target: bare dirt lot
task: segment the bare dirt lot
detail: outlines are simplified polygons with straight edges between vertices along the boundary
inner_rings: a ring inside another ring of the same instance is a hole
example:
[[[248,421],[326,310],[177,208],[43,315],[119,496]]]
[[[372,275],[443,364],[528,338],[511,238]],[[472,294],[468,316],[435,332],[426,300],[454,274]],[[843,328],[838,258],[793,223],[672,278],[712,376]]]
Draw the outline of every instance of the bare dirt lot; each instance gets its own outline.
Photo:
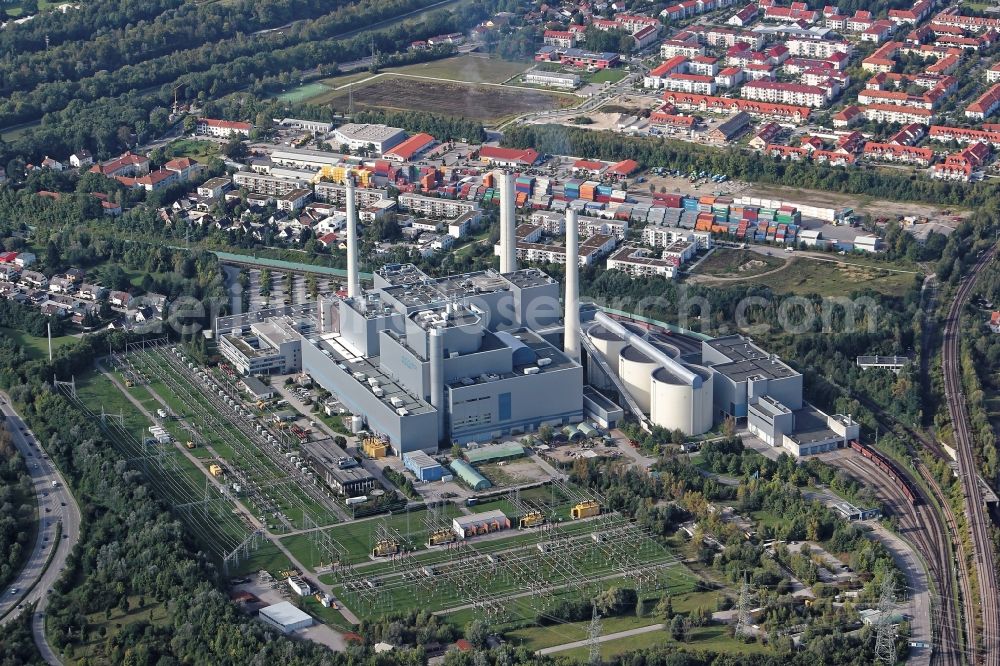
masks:
[[[374,107],[386,109],[426,111],[477,119],[487,122],[534,111],[562,108],[575,103],[576,99],[568,96],[524,89],[411,78],[402,76],[382,77],[382,78],[354,89],[353,96],[355,108]],[[347,91],[343,90],[331,100],[332,106],[340,112],[348,107]]]

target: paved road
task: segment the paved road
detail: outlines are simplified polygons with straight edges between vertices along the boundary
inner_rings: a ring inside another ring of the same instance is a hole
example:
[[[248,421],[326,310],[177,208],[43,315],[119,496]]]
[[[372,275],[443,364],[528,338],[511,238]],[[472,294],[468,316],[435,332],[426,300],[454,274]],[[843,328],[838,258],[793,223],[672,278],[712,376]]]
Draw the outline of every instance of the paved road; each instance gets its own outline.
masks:
[[[39,446],[33,435],[10,404],[9,396],[0,391],[0,410],[6,416],[15,444],[26,458],[36,495],[40,522],[35,544],[27,563],[11,586],[4,590],[0,602],[0,615],[8,613],[15,604],[37,603],[32,623],[35,642],[45,661],[50,664],[61,663],[46,641],[44,633],[44,614],[50,589],[60,575],[69,554],[79,539],[81,515],[76,500],[69,491],[62,476]],[[63,538],[55,545],[52,540],[58,523],[62,523]],[[0,620],[2,625],[20,615],[21,610],[15,609]],[[17,600],[32,584],[36,585],[21,603]],[[48,567],[44,567],[54,547],[56,551]],[[11,588],[18,588],[18,594],[11,594]]]
[[[980,270],[994,260],[995,247],[982,256],[961,284],[950,306],[944,329],[942,359],[944,383],[949,412],[954,428],[955,444],[958,457],[958,475],[963,487],[967,520],[972,539],[973,559],[978,576],[980,610],[982,617],[980,636],[975,635],[976,627],[971,618],[967,618],[971,635],[969,643],[970,661],[976,663],[979,656],[989,666],[1000,664],[1000,611],[997,600],[997,579],[993,554],[993,545],[990,535],[991,519],[984,506],[976,468],[974,448],[965,397],[962,389],[960,359],[961,314],[969,298]]]

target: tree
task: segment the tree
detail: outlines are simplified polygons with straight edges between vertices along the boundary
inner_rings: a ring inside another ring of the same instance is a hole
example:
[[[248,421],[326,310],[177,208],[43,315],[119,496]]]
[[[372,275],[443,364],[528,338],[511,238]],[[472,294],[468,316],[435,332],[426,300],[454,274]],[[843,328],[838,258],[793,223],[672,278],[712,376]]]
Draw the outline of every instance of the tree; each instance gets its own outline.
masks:
[[[679,614],[673,617],[669,625],[670,636],[677,641],[681,641],[685,640],[685,626],[684,628],[685,618]]]
[[[485,621],[480,619],[476,619],[466,625],[465,630],[465,637],[475,648],[483,648],[487,645],[487,641],[489,636],[489,628]]]
[[[670,621],[673,616],[672,597],[668,594],[662,594],[654,609],[654,614],[661,619],[666,622]]]
[[[457,460],[462,458],[463,454],[463,449],[461,445],[456,443],[451,446],[451,456]]]
[[[551,443],[553,436],[553,430],[551,426],[547,424],[540,426],[538,432],[538,436],[543,442],[547,444]]]

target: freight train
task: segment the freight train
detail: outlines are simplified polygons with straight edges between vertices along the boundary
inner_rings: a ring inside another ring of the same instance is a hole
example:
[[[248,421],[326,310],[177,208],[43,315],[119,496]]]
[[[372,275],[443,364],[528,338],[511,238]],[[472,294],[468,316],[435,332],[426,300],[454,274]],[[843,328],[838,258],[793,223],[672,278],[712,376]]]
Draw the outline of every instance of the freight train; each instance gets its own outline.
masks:
[[[901,490],[911,505],[915,505],[919,503],[919,497],[910,483],[907,479],[897,468],[895,464],[877,451],[860,443],[856,440],[851,442],[850,447],[871,460],[883,473],[887,477],[892,481],[895,486]]]

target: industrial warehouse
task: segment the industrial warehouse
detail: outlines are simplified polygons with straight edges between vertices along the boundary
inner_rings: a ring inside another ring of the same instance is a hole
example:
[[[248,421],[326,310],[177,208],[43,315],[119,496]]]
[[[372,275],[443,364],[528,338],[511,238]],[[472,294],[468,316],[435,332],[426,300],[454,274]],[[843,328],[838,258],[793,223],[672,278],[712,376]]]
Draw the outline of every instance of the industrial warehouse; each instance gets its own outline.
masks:
[[[857,424],[845,415],[828,416],[802,402],[802,375],[740,335],[708,340],[656,334],[593,307],[585,308],[582,322],[579,301],[579,224],[575,210],[566,211],[566,286],[562,302],[558,283],[538,268],[518,269],[513,175],[503,170],[496,175],[500,192],[500,269],[433,278],[410,264],[388,264],[375,271],[373,289],[361,289],[359,275],[356,194],[353,182],[346,182],[348,273],[347,297],[322,298],[318,303],[219,318],[216,327],[221,352],[243,375],[306,372],[354,414],[353,431],[370,430],[400,455],[418,451],[434,453],[443,445],[485,442],[535,431],[546,424],[556,429],[590,420],[604,424],[618,420],[617,406],[593,389],[611,394],[645,427],[658,426],[700,436],[728,417],[747,423],[749,430],[769,444],[802,456],[844,446],[857,435]],[[439,479],[445,471],[430,460],[408,457],[407,466],[423,481]],[[452,464],[451,471],[476,490],[490,485],[470,464]],[[344,471],[325,465],[325,475],[348,491]]]

